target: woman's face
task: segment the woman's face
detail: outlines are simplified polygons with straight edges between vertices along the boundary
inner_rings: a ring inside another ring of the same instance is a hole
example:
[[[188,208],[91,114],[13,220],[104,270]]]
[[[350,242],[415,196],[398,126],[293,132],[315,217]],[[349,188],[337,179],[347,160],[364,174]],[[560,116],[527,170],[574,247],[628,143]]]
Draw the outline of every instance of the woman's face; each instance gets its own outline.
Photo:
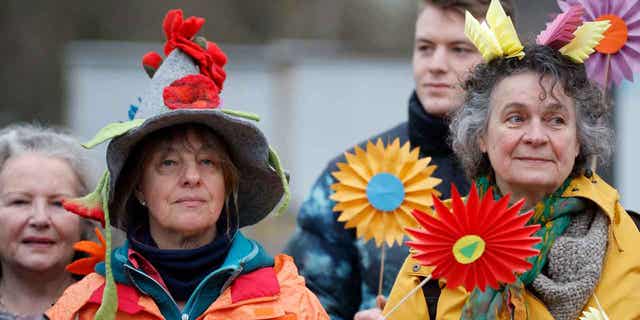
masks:
[[[487,153],[495,174],[496,181],[502,192],[539,192],[550,193],[557,189],[570,174],[580,150],[577,134],[575,106],[573,99],[567,96],[558,82],[552,92],[553,79],[545,76],[540,82],[540,76],[532,71],[506,77],[496,85],[490,97],[490,111],[486,135],[480,138],[480,149]]]
[[[225,183],[218,153],[224,152],[220,142],[216,139],[204,138],[193,130],[187,130],[184,139],[176,139],[166,144],[159,144],[151,148],[151,153],[144,162],[141,181],[138,186],[137,197],[145,202],[149,212],[149,220],[151,232],[159,246],[167,239],[157,239],[166,235],[176,235],[184,237],[207,237],[206,241],[213,240],[216,230],[215,226],[225,202]]]
[[[3,267],[16,267],[33,271],[59,270],[70,263],[74,254],[73,244],[80,240],[81,228],[79,217],[64,210],[61,204],[63,198],[77,197],[80,189],[78,178],[68,163],[64,160],[35,153],[27,153],[7,159],[0,173],[0,257]]]

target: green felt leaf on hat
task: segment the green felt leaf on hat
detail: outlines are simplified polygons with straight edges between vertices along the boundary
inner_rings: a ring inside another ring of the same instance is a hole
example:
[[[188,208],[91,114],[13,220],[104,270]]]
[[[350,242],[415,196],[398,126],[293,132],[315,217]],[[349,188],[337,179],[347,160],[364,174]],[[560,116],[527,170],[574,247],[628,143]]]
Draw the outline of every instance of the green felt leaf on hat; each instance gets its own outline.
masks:
[[[130,121],[124,122],[118,122],[109,124],[104,127],[89,141],[81,145],[89,150],[90,149],[108,140],[121,135],[136,127],[140,126],[146,119],[135,119]]]
[[[117,310],[118,302],[117,291],[111,264],[112,254],[112,236],[108,206],[109,190],[109,175],[107,175],[104,185],[100,192],[103,200],[102,204],[105,215],[105,227],[106,249],[105,261],[106,275],[105,273],[106,282],[100,307],[97,312],[94,319],[103,320],[114,320]]]
[[[269,163],[276,171],[281,180],[283,186],[284,192],[283,197],[280,202],[278,207],[276,210],[276,215],[280,215],[284,213],[288,209],[290,201],[290,192],[287,178],[283,168],[282,167],[279,157],[276,151],[271,147],[269,147]]]
[[[251,120],[258,122],[260,121],[260,116],[257,114],[249,112],[239,111],[228,109],[221,109],[222,112],[226,114],[246,119]]]
[[[207,48],[207,40],[205,37],[201,36],[196,36],[193,41],[201,47],[206,50]]]

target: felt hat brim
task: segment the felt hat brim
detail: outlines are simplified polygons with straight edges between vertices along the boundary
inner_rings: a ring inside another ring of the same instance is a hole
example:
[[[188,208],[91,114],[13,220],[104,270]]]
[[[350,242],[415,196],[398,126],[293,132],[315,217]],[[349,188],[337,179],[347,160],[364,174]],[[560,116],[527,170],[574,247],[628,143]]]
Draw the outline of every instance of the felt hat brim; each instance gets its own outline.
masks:
[[[284,189],[281,179],[269,162],[269,147],[265,137],[257,127],[249,122],[224,113],[217,109],[182,109],[164,113],[146,119],[144,123],[124,134],[113,139],[109,144],[107,150],[107,164],[110,175],[109,210],[112,225],[126,230],[127,226],[123,220],[126,214],[126,203],[132,197],[133,185],[123,186],[121,182],[128,180],[121,176],[127,160],[138,143],[150,133],[163,129],[182,124],[199,124],[204,125],[211,129],[226,145],[231,158],[238,170],[239,176],[239,185],[237,203],[239,227],[252,225],[260,221],[273,210],[284,195]],[[128,181],[130,185],[138,182]]]

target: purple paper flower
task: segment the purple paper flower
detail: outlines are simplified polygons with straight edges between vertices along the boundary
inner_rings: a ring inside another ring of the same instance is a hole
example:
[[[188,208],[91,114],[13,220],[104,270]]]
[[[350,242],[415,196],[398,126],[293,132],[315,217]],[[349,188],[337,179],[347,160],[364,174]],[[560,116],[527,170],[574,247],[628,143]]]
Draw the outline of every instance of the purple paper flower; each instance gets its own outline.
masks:
[[[568,11],[572,5],[579,4],[583,6],[585,10],[584,17],[586,21],[609,20],[612,25],[605,33],[605,37],[596,49],[596,53],[592,54],[585,62],[587,72],[591,78],[603,86],[611,86],[614,82],[617,86],[623,79],[634,81],[634,72],[640,72],[640,1],[634,0],[558,0],[558,4],[563,11]],[[605,85],[605,78],[607,63],[607,55],[610,55],[610,66],[607,83]]]

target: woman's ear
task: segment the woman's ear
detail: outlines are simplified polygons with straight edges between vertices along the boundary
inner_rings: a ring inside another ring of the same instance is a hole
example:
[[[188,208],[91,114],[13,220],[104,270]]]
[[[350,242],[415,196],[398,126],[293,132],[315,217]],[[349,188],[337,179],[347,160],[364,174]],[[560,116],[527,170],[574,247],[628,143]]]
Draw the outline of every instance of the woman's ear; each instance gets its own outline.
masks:
[[[134,193],[134,195],[138,201],[138,202],[144,206],[146,206],[146,203],[144,195],[140,190],[139,186],[136,186],[133,193]]]

